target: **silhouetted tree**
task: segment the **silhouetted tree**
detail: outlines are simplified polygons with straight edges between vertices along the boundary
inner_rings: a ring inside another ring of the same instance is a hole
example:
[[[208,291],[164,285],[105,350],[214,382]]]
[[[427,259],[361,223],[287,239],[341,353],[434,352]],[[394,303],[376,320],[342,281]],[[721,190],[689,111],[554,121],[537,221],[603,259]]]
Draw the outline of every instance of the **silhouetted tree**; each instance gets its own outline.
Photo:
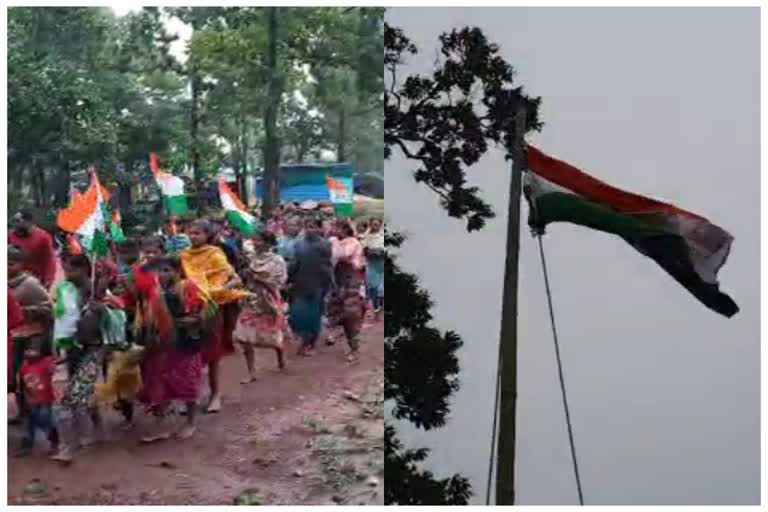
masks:
[[[467,186],[465,171],[485,154],[493,142],[511,149],[514,136],[514,115],[520,101],[526,101],[528,130],[541,128],[537,110],[541,100],[523,95],[521,87],[513,87],[513,69],[498,53],[498,46],[488,42],[480,28],[465,28],[440,35],[440,59],[430,76],[413,74],[400,81],[397,72],[407,56],[418,51],[401,30],[386,24],[384,61],[387,83],[385,89],[385,159],[397,150],[416,166],[413,174],[416,181],[425,184],[439,196],[441,205],[451,217],[466,219],[468,231],[481,229],[494,214],[492,208],[479,197],[477,187]],[[406,241],[402,235],[388,232],[386,239],[388,251],[385,276],[388,297],[385,306],[385,398],[393,403],[392,414],[426,430],[443,426],[449,411],[449,398],[459,388],[457,351],[463,342],[455,332],[442,332],[430,324],[432,302],[427,291],[420,287],[417,277],[401,270],[392,251]],[[385,504],[420,505],[466,505],[472,493],[469,481],[459,474],[442,480],[418,466],[428,455],[428,449],[406,449],[398,439],[394,426],[387,424],[385,430]]]
[[[404,241],[403,235],[387,233],[386,242],[388,248],[385,267],[385,281],[389,298],[385,306],[385,398],[394,402],[393,413],[395,417],[409,420],[420,428],[427,430],[444,425],[449,410],[448,399],[459,386],[457,376],[459,368],[455,353],[462,343],[460,337],[451,331],[441,335],[439,330],[428,325],[432,319],[430,312],[432,305],[428,292],[421,288],[416,277],[400,270],[392,251]],[[406,450],[397,438],[394,427],[388,424],[385,429],[385,503],[404,505],[465,505],[471,493],[468,480],[459,476],[438,480],[431,472],[422,470],[416,465],[427,457],[428,449]]]

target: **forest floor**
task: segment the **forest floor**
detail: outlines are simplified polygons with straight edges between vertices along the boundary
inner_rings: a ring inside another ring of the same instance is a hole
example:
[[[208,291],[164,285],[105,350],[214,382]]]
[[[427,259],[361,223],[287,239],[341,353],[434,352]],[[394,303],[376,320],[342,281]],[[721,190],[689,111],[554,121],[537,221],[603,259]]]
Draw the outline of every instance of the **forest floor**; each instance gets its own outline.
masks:
[[[257,351],[258,381],[243,386],[240,381],[246,374],[244,361],[239,354],[228,357],[223,364],[224,405],[220,414],[200,415],[197,434],[190,440],[173,440],[142,446],[138,440],[151,419],[143,413],[137,414],[136,427],[128,432],[119,428],[120,418],[110,411],[106,417],[110,440],[80,451],[71,467],[62,467],[47,458],[47,443],[39,438],[33,454],[21,459],[13,455],[20,445],[22,427],[9,425],[8,498],[9,505],[229,505],[318,504],[383,505],[383,325],[380,321],[364,329],[360,363],[349,365],[343,360],[346,347],[341,334],[335,347],[320,346],[313,358],[288,357],[286,370],[278,371],[272,351]]]

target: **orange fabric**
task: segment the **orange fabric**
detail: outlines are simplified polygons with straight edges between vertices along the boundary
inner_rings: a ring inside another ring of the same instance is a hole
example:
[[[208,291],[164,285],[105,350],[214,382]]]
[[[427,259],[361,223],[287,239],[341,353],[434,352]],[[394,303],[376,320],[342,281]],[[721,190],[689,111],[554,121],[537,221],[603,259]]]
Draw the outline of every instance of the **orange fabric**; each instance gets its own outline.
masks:
[[[224,286],[232,280],[237,278],[235,271],[229,263],[224,253],[220,248],[210,245],[206,245],[201,247],[184,249],[179,254],[183,270],[187,278],[192,280],[211,296],[216,304],[221,305],[233,302],[248,296],[248,292],[237,289],[228,289]]]
[[[159,166],[157,156],[155,153],[150,153],[150,167],[153,174],[156,174],[159,170]]]
[[[159,166],[158,159],[156,153],[150,153],[150,168],[154,178],[157,181],[161,180],[164,176],[173,176],[168,173],[162,170]]]
[[[338,192],[344,193],[346,190],[346,188],[344,184],[337,181],[332,178],[327,176],[326,179],[327,185],[329,188],[334,190]]]
[[[99,190],[104,202],[108,201],[110,196],[108,192],[99,182],[97,175],[94,170],[91,179],[91,184],[85,193],[73,198],[69,206],[58,213],[57,218],[57,224],[62,230],[70,232],[77,232],[88,217],[94,213],[99,203]]]
[[[244,205],[239,198],[231,189],[225,181],[224,177],[219,177],[219,190],[220,194],[224,194],[231,198],[233,202],[238,209],[242,211],[248,211]]]
[[[620,212],[629,213],[663,213],[683,215],[694,218],[704,219],[698,215],[681,209],[673,205],[621,190],[605,183],[581,171],[572,165],[549,156],[529,144],[527,150],[527,166],[530,171],[587,199],[602,204]]]

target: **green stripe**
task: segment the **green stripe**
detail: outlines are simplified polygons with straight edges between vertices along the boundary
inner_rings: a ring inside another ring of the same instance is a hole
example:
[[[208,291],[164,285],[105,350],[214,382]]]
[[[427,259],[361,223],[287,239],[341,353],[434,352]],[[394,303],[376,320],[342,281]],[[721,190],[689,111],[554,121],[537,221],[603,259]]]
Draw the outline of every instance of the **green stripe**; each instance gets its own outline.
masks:
[[[181,195],[179,196],[163,196],[163,201],[165,210],[168,214],[181,215],[187,214],[189,210],[188,211],[187,199],[185,195]]]
[[[109,246],[105,232],[101,230],[96,230],[90,239],[85,239],[83,245],[87,252],[91,253],[91,255],[104,257],[108,255],[109,251]]]
[[[543,227],[552,222],[569,222],[619,236],[647,257],[651,258],[701,302],[711,309],[729,318],[740,310],[730,297],[720,291],[717,285],[704,282],[696,270],[690,257],[690,251],[686,240],[669,225],[665,214],[629,214],[621,213],[577,195],[560,192],[552,192],[538,196],[530,213],[529,224],[533,227]]]
[[[738,305],[726,294],[720,291],[718,285],[704,282],[696,271],[690,256],[690,251],[686,242],[682,237],[675,235],[658,235],[625,239],[638,251],[652,259],[702,303],[709,308],[729,318],[735,315],[739,310]]]
[[[121,242],[125,240],[124,232],[123,232],[122,228],[113,221],[110,220],[108,224],[109,225],[110,237],[113,241],[117,242]]]
[[[258,222],[250,223],[238,212],[234,210],[228,210],[226,213],[226,217],[228,221],[232,226],[243,234],[243,235],[250,236],[254,234],[258,231]]]
[[[560,192],[550,192],[536,198],[535,206],[531,211],[530,224],[534,226],[544,226],[553,222],[568,222],[624,237],[665,234],[671,233],[665,226],[665,219],[663,215],[649,214],[629,214],[621,213],[577,195]]]
[[[335,215],[338,217],[352,217],[354,208],[352,203],[334,203],[333,206]]]

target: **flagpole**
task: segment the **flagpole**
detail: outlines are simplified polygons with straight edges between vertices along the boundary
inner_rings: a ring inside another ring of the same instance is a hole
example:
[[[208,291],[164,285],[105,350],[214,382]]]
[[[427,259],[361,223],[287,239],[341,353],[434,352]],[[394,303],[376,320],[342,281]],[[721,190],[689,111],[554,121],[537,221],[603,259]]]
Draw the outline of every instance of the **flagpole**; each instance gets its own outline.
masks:
[[[93,261],[91,265],[91,300],[95,300],[96,282],[96,268],[98,256],[94,254]]]
[[[522,97],[515,118],[515,136],[513,146],[513,162],[510,180],[506,253],[500,337],[500,387],[498,440],[496,458],[496,505],[514,505],[515,495],[514,476],[516,429],[517,369],[518,268],[520,229],[520,212],[522,173],[525,168],[524,155],[524,137],[526,125],[526,107]]]

